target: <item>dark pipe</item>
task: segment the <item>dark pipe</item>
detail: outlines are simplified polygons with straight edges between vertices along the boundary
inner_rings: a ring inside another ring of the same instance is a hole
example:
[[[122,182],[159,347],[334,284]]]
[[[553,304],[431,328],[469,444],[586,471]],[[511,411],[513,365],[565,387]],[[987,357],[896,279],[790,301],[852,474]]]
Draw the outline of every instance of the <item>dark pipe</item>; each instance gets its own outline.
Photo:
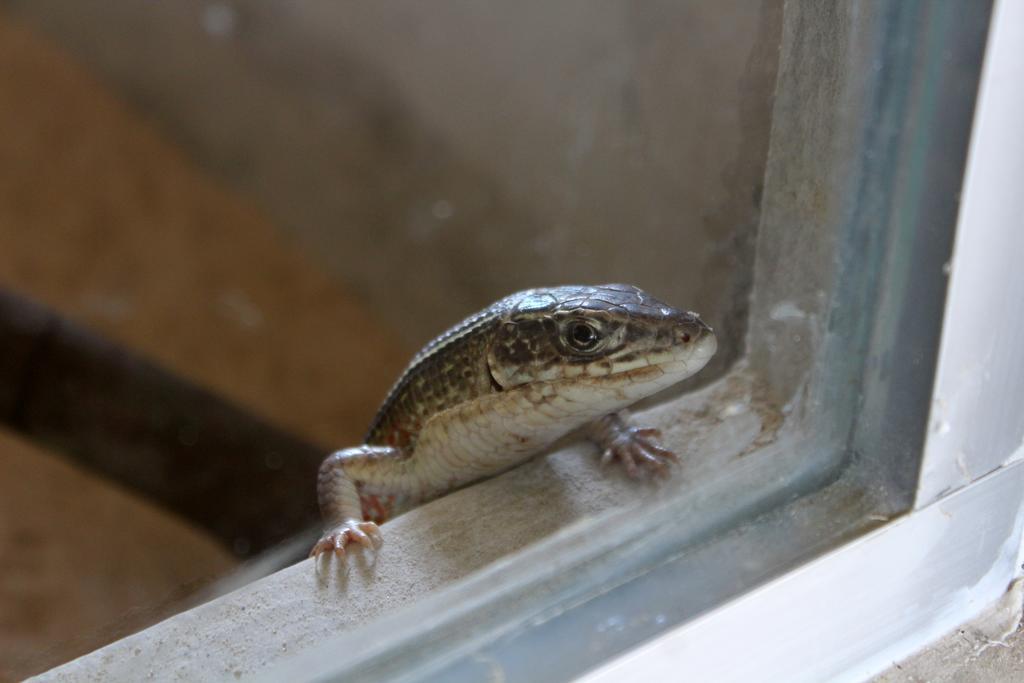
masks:
[[[318,519],[314,493],[317,468],[326,450],[286,433],[234,405],[34,303],[0,289],[0,421],[94,471],[135,490],[216,535],[238,556],[249,556],[311,526]]]

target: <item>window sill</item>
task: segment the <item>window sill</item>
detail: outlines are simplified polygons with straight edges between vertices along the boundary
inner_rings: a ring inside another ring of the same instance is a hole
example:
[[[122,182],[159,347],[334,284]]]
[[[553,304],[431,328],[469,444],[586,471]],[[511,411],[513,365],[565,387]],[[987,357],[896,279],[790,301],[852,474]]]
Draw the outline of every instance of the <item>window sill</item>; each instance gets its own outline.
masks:
[[[581,551],[603,553],[588,542],[597,530],[612,530],[639,507],[674,505],[690,499],[700,509],[704,482],[746,470],[761,460],[752,451],[772,442],[783,422],[781,413],[760,396],[751,374],[741,367],[707,387],[634,414],[634,422],[662,428],[664,442],[683,456],[672,478],[658,485],[631,481],[612,467],[601,468],[591,446],[576,441],[503,475],[462,490],[414,510],[384,525],[385,544],[376,558],[358,552],[350,554],[348,571],[338,571],[333,559],[316,569],[311,560],[303,561],[43,674],[38,680],[139,679],[156,670],[185,679],[258,674],[318,646],[476,572],[474,586],[510,570],[514,578],[501,583],[520,583],[526,576],[516,568],[545,565],[546,560],[577,561]],[[721,521],[698,512],[672,533],[700,535]],[[772,496],[765,486],[741,508]],[[628,546],[608,537],[600,546],[625,546],[613,553],[629,553]],[[632,545],[645,542],[638,529]],[[530,545],[521,558],[513,555]],[[609,518],[607,525],[593,518]]]

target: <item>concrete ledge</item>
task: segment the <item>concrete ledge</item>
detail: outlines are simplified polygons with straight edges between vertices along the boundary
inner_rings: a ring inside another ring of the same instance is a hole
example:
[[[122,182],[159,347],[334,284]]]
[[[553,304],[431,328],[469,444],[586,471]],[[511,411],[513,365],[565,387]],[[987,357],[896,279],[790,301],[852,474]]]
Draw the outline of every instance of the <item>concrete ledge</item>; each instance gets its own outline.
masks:
[[[704,389],[634,415],[634,421],[662,428],[665,442],[684,458],[671,480],[657,484],[631,482],[615,469],[605,470],[597,463],[592,445],[574,443],[498,477],[457,492],[408,513],[384,525],[385,545],[376,557],[352,553],[347,572],[325,564],[318,571],[312,561],[304,561],[34,678],[41,681],[145,680],[215,680],[256,676],[286,659],[450,583],[577,520],[612,509],[641,504],[657,489],[687,489],[768,439],[780,420],[759,398],[750,377],[740,369]]]

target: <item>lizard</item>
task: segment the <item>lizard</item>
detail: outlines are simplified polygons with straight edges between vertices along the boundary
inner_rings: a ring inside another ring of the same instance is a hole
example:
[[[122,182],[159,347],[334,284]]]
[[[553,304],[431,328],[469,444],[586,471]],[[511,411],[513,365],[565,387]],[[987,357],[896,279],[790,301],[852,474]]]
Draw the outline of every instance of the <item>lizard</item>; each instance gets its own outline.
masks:
[[[601,448],[601,462],[618,461],[630,477],[665,475],[677,456],[659,443],[659,430],[628,425],[624,409],[700,371],[717,350],[716,334],[696,313],[674,309],[632,285],[610,284],[597,286],[576,285],[524,290],[506,297],[447,330],[419,351],[393,386],[371,424],[364,444],[328,455],[318,471],[317,495],[326,530],[310,551],[311,558],[332,552],[342,559],[351,543],[377,549],[382,541],[379,523],[470,483],[500,473],[534,457],[562,437],[580,428]]]

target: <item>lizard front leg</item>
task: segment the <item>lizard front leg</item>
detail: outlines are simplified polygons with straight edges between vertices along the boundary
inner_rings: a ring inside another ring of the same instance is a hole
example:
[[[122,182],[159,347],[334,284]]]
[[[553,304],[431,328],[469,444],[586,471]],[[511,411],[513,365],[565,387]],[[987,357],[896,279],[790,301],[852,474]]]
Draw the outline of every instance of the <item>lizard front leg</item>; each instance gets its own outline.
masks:
[[[632,478],[639,478],[649,473],[666,477],[671,464],[678,462],[678,456],[661,446],[657,441],[661,434],[658,429],[629,426],[625,420],[622,412],[607,415],[593,422],[586,429],[587,438],[596,444],[601,450],[602,465],[614,459],[622,464],[628,476]]]
[[[369,548],[378,547],[382,541],[378,525],[390,517],[396,502],[396,496],[385,494],[388,483],[396,484],[403,476],[403,465],[409,459],[402,450],[389,446],[364,445],[335,452],[324,460],[319,470],[317,488],[319,504],[326,530],[310,552],[310,557],[317,557],[323,553],[332,551],[341,558],[345,557],[345,547],[353,541]]]

